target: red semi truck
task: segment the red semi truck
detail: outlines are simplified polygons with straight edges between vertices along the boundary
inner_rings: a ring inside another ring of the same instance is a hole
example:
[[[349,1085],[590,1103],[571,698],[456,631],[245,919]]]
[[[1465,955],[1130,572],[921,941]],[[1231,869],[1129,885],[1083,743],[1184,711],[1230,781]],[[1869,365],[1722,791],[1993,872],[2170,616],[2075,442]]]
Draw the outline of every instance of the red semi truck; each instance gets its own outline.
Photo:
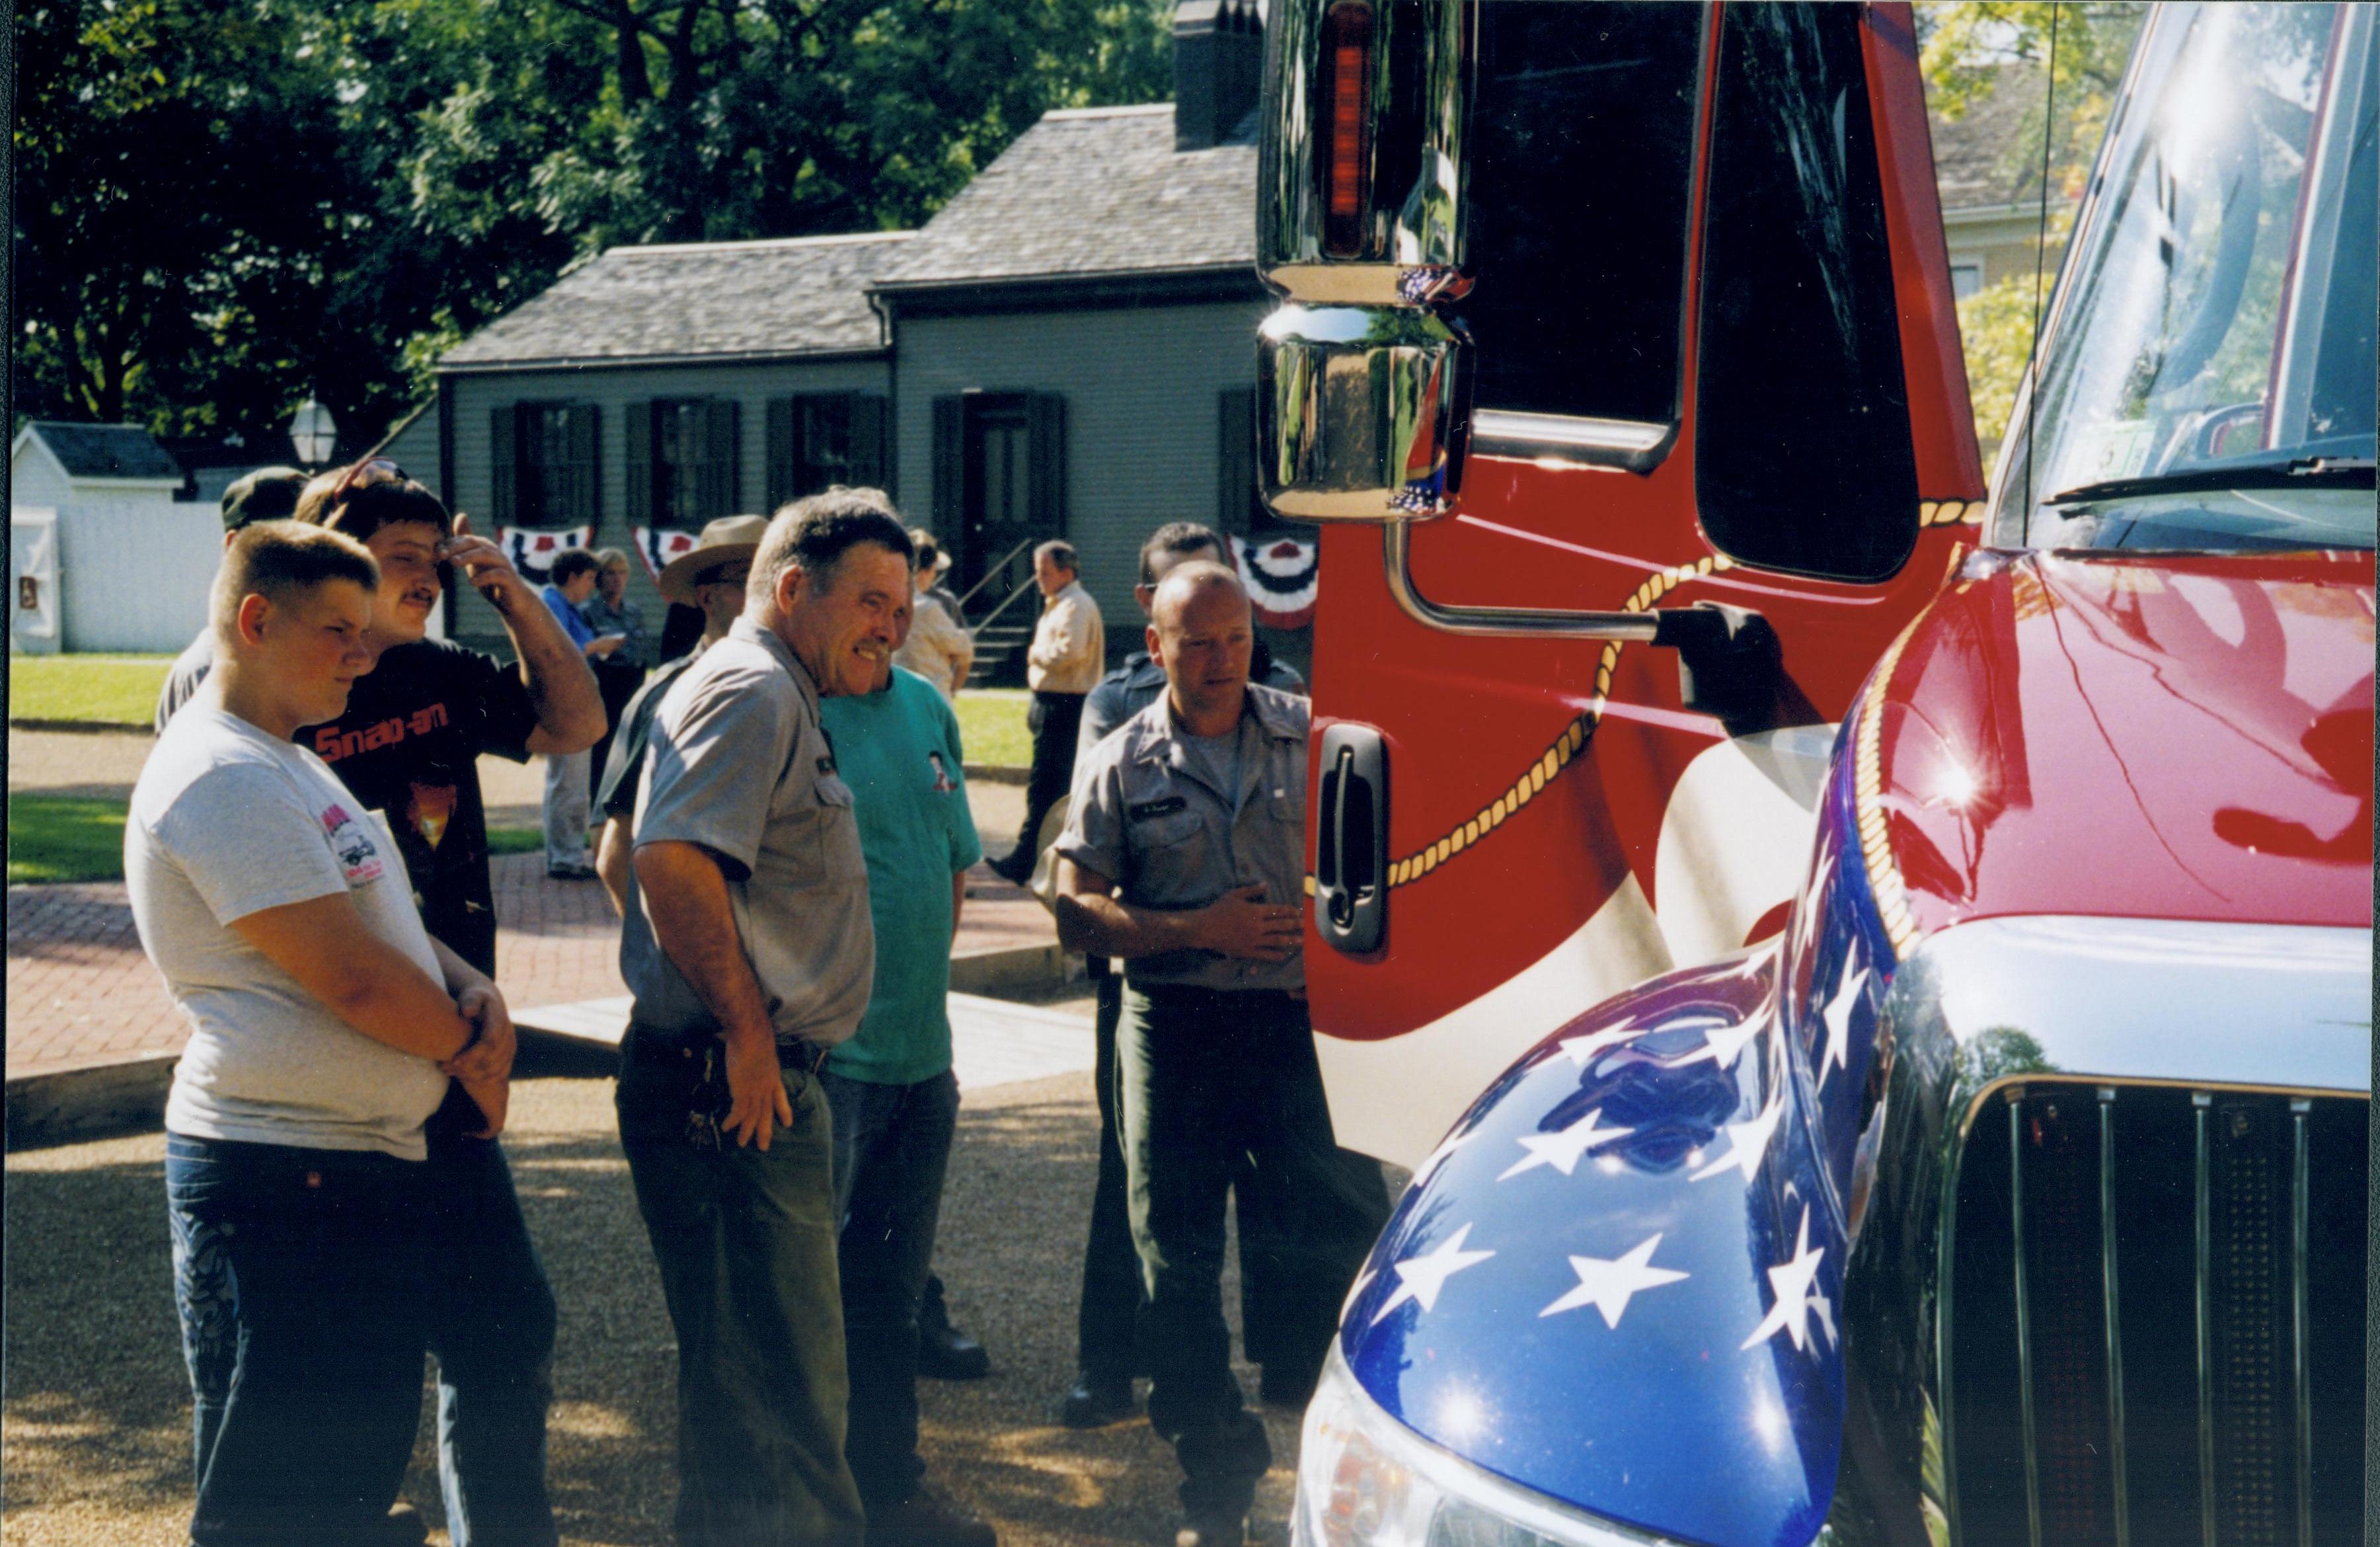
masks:
[[[1269,23],[1258,266],[1281,299],[1259,341],[1259,477],[1277,514],[1321,524],[1306,977],[1341,1139],[1418,1168],[1353,1297],[1306,1432],[1294,1529],[1306,1547],[1488,1542],[2350,1541],[2360,1521],[2372,886],[2376,44],[2372,7],[2322,4],[2159,6],[2140,30],[1988,497],[1970,420],[1909,7],[1890,5],[1624,5],[1522,0],[1276,0]]]

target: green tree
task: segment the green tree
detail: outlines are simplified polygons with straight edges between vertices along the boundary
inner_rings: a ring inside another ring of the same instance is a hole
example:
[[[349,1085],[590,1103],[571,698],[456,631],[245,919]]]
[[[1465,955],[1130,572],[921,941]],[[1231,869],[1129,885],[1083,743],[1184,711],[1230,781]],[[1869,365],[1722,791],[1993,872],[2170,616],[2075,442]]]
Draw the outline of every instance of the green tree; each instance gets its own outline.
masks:
[[[2049,88],[2002,152],[2007,185],[2047,193],[2040,282],[2030,274],[2007,276],[1959,302],[1962,347],[1977,432],[1988,459],[2013,408],[2070,226],[2072,207],[2089,174],[2146,6],[2126,0],[2097,0],[2044,5],[2029,0],[1921,0],[1916,8],[1921,66],[1931,112],[1956,122],[1998,91],[2038,88],[2046,74]]]

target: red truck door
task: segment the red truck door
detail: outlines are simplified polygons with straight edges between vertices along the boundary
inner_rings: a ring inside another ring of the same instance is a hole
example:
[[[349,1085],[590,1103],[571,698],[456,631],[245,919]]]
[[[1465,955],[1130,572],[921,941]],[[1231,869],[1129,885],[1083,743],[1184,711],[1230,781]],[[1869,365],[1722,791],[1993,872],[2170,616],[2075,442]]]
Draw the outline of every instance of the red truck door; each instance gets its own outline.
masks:
[[[1258,396],[1265,495],[1281,515],[1325,522],[1315,638],[1314,897],[1305,956],[1341,1141],[1410,1164],[1512,1057],[1592,1005],[1647,975],[1735,950],[1774,932],[1803,873],[1831,736],[1865,672],[1971,544],[1984,487],[1965,393],[1910,10],[1906,5],[1646,6],[1517,0],[1280,0],[1274,10],[1260,190],[1260,267],[1285,302],[1263,329]]]

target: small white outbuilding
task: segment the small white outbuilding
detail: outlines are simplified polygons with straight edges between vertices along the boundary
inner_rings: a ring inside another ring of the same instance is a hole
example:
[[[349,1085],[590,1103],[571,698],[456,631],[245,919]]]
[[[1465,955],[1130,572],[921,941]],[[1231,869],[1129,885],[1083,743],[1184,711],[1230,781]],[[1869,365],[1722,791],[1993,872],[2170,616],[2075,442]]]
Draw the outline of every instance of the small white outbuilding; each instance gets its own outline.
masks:
[[[103,426],[33,420],[20,428],[12,443],[10,579],[11,647],[30,652],[178,652],[206,623],[209,590],[221,554],[222,526],[214,505],[176,500],[185,470],[146,431],[135,426]]]

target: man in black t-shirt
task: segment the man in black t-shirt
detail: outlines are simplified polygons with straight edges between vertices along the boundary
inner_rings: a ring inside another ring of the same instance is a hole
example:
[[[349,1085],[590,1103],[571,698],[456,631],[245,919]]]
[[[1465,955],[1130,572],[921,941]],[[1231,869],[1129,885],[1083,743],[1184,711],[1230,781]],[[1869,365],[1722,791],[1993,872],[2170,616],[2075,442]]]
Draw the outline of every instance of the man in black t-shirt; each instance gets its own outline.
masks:
[[[448,518],[438,498],[383,461],[356,467],[324,506],[321,523],[363,541],[382,568],[368,641],[380,652],[372,670],[355,683],[340,718],[299,730],[294,740],[319,754],[363,804],[380,813],[395,839],[429,932],[492,977],[496,932],[477,757],[565,754],[589,747],[604,728],[601,698],[579,652],[499,548]],[[547,1547],[557,1540],[543,1477],[555,1309],[498,1142],[471,1137],[482,1122],[458,1088],[427,1127],[432,1192],[439,1203],[431,1346],[439,1360],[441,1471],[450,1525],[478,1547]],[[458,565],[504,619],[521,665],[512,670],[465,646],[422,637],[442,591],[439,565]],[[177,663],[158,705],[160,725],[198,689],[212,660],[197,645]]]

